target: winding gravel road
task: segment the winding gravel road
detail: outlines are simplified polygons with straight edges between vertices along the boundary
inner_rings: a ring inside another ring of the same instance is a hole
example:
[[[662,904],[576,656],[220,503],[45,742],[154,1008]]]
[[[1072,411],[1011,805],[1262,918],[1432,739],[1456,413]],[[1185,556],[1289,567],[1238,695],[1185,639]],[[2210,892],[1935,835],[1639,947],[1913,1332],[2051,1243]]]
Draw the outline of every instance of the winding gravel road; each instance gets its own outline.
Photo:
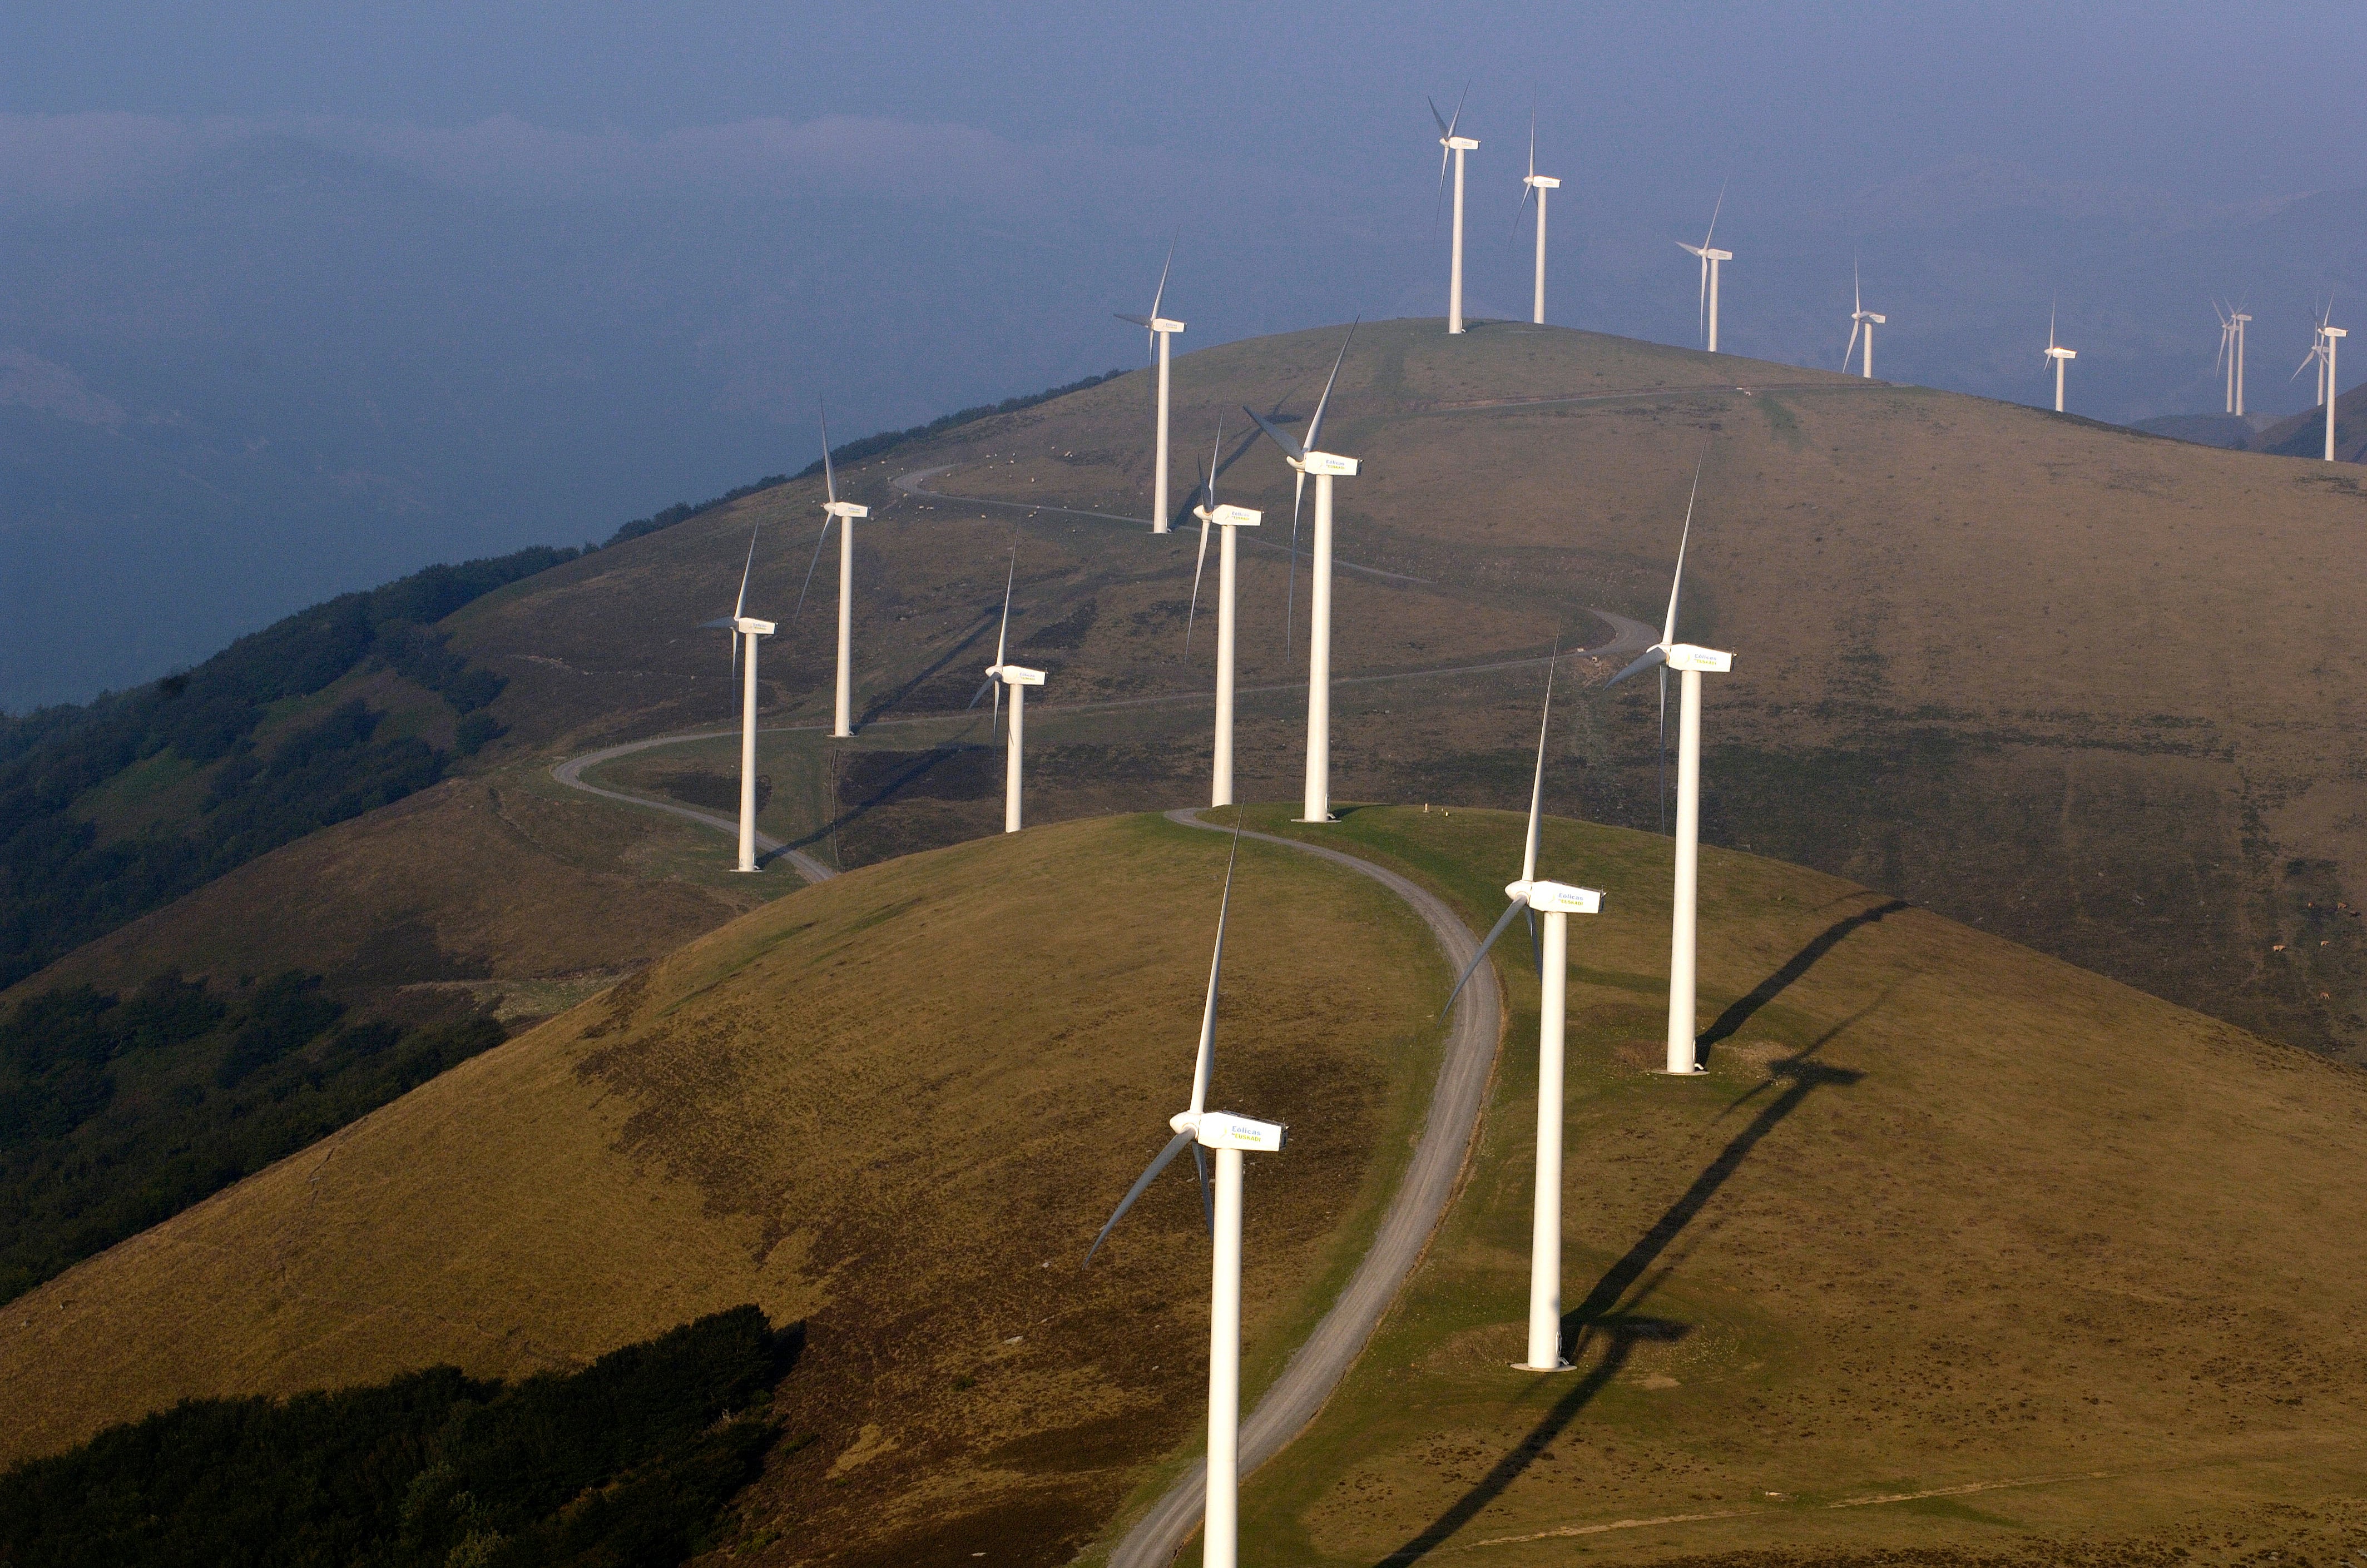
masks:
[[[737,837],[737,817],[605,788],[585,782],[580,776],[583,769],[621,756],[662,746],[730,737],[736,729],[666,736],[613,746],[580,755],[554,765],[550,775],[561,784],[599,797],[685,818]],[[799,851],[785,850],[781,841],[759,831],[755,836],[759,865],[773,858],[785,859],[809,885],[835,876],[834,871]]]
[[[1490,969],[1486,984],[1467,985],[1457,1002],[1431,1106],[1410,1163],[1367,1252],[1336,1301],[1244,1421],[1240,1441],[1240,1466],[1245,1475],[1274,1456],[1311,1422],[1352,1365],[1421,1255],[1453,1193],[1476,1134],[1501,1032],[1503,1007],[1501,987]],[[1165,1568],[1198,1527],[1205,1503],[1205,1464],[1180,1477],[1123,1538],[1110,1558],[1111,1568]],[[1244,833],[1245,837],[1320,857],[1380,883],[1424,920],[1453,972],[1459,974],[1477,954],[1478,940],[1443,900],[1402,876],[1342,852],[1263,833]],[[1199,807],[1167,812],[1178,824],[1217,832],[1230,829],[1199,819]]]

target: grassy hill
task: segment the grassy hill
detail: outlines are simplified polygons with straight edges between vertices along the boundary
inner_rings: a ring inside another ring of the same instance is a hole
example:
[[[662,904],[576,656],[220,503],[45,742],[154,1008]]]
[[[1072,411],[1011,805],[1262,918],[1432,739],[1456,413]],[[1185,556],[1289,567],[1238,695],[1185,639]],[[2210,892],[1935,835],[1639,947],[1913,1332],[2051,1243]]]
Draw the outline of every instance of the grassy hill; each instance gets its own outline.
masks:
[[[2347,614],[2367,494],[2346,468],[2176,444],[2027,408],[1579,333],[1494,324],[1450,340],[1430,321],[1367,325],[1342,371],[1331,442],[1367,459],[1366,476],[1340,486],[1341,557],[1396,576],[1340,576],[1335,706],[1338,793],[1384,800],[1517,800],[1535,671],[1422,672],[1541,657],[1554,640],[1600,641],[1591,605],[1657,621],[1682,491],[1707,445],[1685,634],[1738,650],[1738,672],[1711,685],[1705,829],[1712,838],[1845,874],[2274,1037],[2355,1058],[2367,1051],[2367,948],[2358,931],[2361,754],[2349,707],[2367,645]],[[1195,544],[1086,513],[1139,513],[1148,488],[1144,377],[1137,374],[900,444],[841,469],[843,486],[877,513],[858,532],[858,739],[830,747],[809,727],[826,717],[834,560],[823,562],[807,615],[788,619],[810,554],[820,479],[801,477],[538,574],[436,625],[449,653],[507,682],[486,712],[510,732],[467,761],[474,788],[549,820],[616,826],[511,835],[489,856],[456,810],[397,807],[263,858],[59,972],[126,989],[163,964],[274,974],[296,948],[415,988],[450,985],[527,1018],[660,949],[643,909],[673,938],[788,887],[787,877],[710,878],[719,852],[693,829],[633,823],[625,809],[553,806],[548,765],[593,743],[728,725],[736,705],[723,638],[697,626],[729,606],[752,525],[764,525],[752,604],[784,622],[764,660],[766,830],[849,866],[993,830],[999,782],[981,721],[960,713],[988,658],[1011,541],[1022,537],[1014,637],[1053,677],[1033,712],[1032,821],[1190,802],[1204,788],[1208,638],[1183,647]],[[1246,442],[1240,403],[1305,412],[1339,343],[1329,329],[1216,347],[1176,362],[1179,463],[1226,417],[1226,496],[1267,509],[1270,536],[1245,551],[1243,683],[1240,761],[1244,793],[1278,798],[1296,787],[1301,657],[1281,637],[1288,476],[1270,446]],[[1655,825],[1651,692],[1631,687],[1582,706],[1557,808],[1631,826]],[[713,805],[737,766],[726,741],[620,758],[605,780]],[[508,883],[579,887],[583,855],[649,896],[569,901],[570,942],[548,942],[549,903],[510,897]],[[438,867],[426,886],[380,874],[321,886],[313,874],[369,842],[372,865]],[[223,919],[223,910],[306,909],[304,921]],[[391,968],[368,956],[391,930],[405,958]]]
[[[1150,818],[1079,823],[874,867],[772,903],[234,1189],[40,1288],[0,1314],[1,1442],[9,1457],[48,1450],[178,1397],[367,1382],[441,1360],[481,1378],[571,1367],[703,1314],[753,1300],[778,1324],[805,1323],[804,1354],[778,1395],[784,1450],[749,1508],[750,1534],[792,1530],[800,1557],[829,1541],[837,1562],[911,1562],[993,1547],[1000,1561],[1064,1562],[1138,1475],[1191,1429],[1195,1380],[1205,1375],[1206,1287],[1198,1205],[1187,1177],[1161,1184],[1088,1273],[1083,1251],[1184,1096],[1227,842]],[[1292,1154],[1252,1180],[1251,1376],[1263,1382],[1374,1221],[1426,1096],[1446,976],[1415,919],[1362,877],[1254,843],[1243,848],[1229,956],[1219,1095],[1293,1124]],[[1326,955],[1313,985],[1299,955]]]
[[[1951,1563],[2213,1561],[2307,1546],[2367,1517],[2367,1275],[2348,1242],[2366,1221],[2367,1074],[2259,1039],[1857,886],[1745,853],[1704,852],[1702,1017],[1713,1071],[1695,1082],[1653,1077],[1667,920],[1667,841],[1613,828],[1550,822],[1542,866],[1607,887],[1610,907],[1573,932],[1566,1325],[1580,1371],[1556,1380],[1510,1372],[1523,1313],[1535,983],[1505,964],[1512,1018],[1466,1190],[1395,1314],[1312,1429],[1248,1488],[1249,1562],[1685,1561]],[[1139,818],[1078,822],[870,867],[766,906],[289,1161],[27,1296],[0,1319],[9,1452],[35,1452],[183,1393],[299,1389],[449,1359],[480,1377],[565,1366],[741,1298],[808,1332],[775,1408],[789,1435],[743,1501],[735,1562],[1062,1562],[1118,1527],[1193,1446],[1205,1348],[1204,1244],[1188,1180],[1162,1182],[1090,1273],[1073,1262],[1158,1134],[1188,1052],[1224,841]],[[1249,1211],[1251,1384],[1269,1378],[1371,1224],[1421,1099],[1444,976],[1409,916],[1360,879],[1256,845],[1244,848],[1219,1096],[1290,1121],[1293,1147],[1254,1174]],[[1323,832],[1493,919],[1519,840],[1513,816],[1376,807]]]
[[[2367,516],[2367,493],[2347,469],[2168,442],[2036,410],[1588,334],[1496,325],[1452,341],[1422,321],[1365,327],[1342,372],[1331,443],[1367,459],[1366,476],[1339,487],[1342,557],[1423,581],[1341,574],[1335,671],[1350,678],[1541,656],[1554,639],[1601,640],[1589,604],[1657,621],[1685,484],[1707,447],[1685,633],[1738,651],[1737,673],[1711,684],[1705,829],[1713,838],[1843,874],[2275,1037],[2355,1056],[2367,1043],[2367,955],[2343,912],[2361,903],[2354,775],[2365,766],[2347,705],[2367,657],[2350,539]],[[929,499],[889,483],[919,471],[941,492],[1138,513],[1147,484],[1141,378],[1122,378],[843,470],[842,482],[879,514],[859,536],[861,739],[826,751],[810,732],[775,737],[763,766],[830,781],[824,791],[786,791],[770,830],[833,846],[851,864],[992,829],[996,786],[981,726],[936,720],[974,691],[1018,513]],[[729,720],[729,668],[716,635],[692,629],[720,605],[753,521],[768,519],[756,593],[770,614],[791,606],[809,556],[817,486],[808,479],[552,573],[454,618],[451,645],[511,681],[495,708],[523,750]],[[1035,716],[1034,819],[1191,800],[1204,780],[1207,649],[1182,647],[1195,545],[1085,516],[1037,512],[1023,525],[1014,634],[1052,673]],[[1336,789],[1363,799],[1516,799],[1532,671],[1342,686],[1334,720]],[[1175,416],[1184,452],[1228,417],[1226,495],[1286,522],[1289,476],[1270,446],[1243,443],[1240,403],[1307,409],[1339,340],[1324,331],[1225,345],[1178,361]],[[1283,557],[1246,550],[1242,682],[1286,688],[1244,701],[1240,770],[1249,793],[1285,795],[1297,773],[1298,662],[1282,648]],[[1560,809],[1634,826],[1654,825],[1651,692],[1633,689],[1582,714],[1579,766],[1559,775]],[[818,720],[827,700],[832,563],[824,562],[812,611],[767,649],[768,710],[784,725]],[[1163,697],[1171,705],[1062,714],[1062,705]]]

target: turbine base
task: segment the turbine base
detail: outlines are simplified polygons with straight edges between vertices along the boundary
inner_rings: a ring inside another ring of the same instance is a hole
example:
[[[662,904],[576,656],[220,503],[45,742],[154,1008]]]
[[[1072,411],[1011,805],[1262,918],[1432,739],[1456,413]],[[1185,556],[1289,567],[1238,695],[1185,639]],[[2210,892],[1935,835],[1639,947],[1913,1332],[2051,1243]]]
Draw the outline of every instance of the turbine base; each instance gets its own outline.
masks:
[[[1295,823],[1307,824],[1325,824],[1336,822],[1339,818],[1331,814],[1319,817],[1302,817],[1289,819]]]
[[[1526,1363],[1509,1363],[1511,1370],[1544,1373],[1570,1371],[1577,1370],[1575,1363],[1566,1360],[1561,1360],[1550,1366],[1538,1366]]]

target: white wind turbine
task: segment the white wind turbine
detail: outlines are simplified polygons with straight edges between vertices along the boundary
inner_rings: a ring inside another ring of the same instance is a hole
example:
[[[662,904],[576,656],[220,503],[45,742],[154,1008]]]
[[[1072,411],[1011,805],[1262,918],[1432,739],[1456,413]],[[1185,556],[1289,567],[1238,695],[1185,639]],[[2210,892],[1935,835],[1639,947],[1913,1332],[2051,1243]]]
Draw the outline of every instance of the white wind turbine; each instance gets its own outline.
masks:
[[[1536,226],[1533,318],[1534,324],[1545,324],[1546,263],[1547,192],[1559,186],[1561,183],[1557,177],[1538,175],[1535,171],[1535,129],[1533,110],[1527,174],[1523,180],[1524,189],[1521,206],[1524,208],[1532,192],[1535,196],[1538,210]],[[1520,212],[1516,209],[1516,226]]]
[[[1527,912],[1541,985],[1537,1122],[1526,1358],[1519,1369],[1540,1371],[1566,1370],[1569,1364],[1560,1357],[1561,1213],[1569,915],[1599,913],[1603,896],[1598,890],[1537,879],[1536,871],[1540,835],[1542,783],[1557,651],[1549,670],[1521,875],[1505,888],[1509,904],[1449,996],[1447,1010],[1516,913]],[[1542,948],[1536,947],[1536,914],[1545,915]]]
[[[1354,477],[1359,471],[1359,460],[1322,451],[1318,445],[1328,400],[1356,326],[1353,322],[1309,423],[1305,446],[1246,407],[1244,411],[1282,450],[1298,477],[1294,497],[1292,562],[1294,592],[1298,503],[1308,475],[1317,477],[1310,573],[1310,652],[1308,711],[1308,748],[1301,822],[1329,822],[1328,795],[1332,514],[1332,482],[1335,477]]]
[[[2339,341],[2347,335],[2347,330],[2330,326],[2330,300],[2326,313],[2316,322],[2313,346],[2294,374],[2316,362],[2317,399],[2326,408],[2324,461],[2336,461],[2337,442],[2336,408],[2338,395],[2337,361]]]
[[[1022,824],[1025,689],[1044,684],[1045,671],[1011,663],[1006,660],[1008,622],[1015,569],[1017,541],[1014,537],[1007,576],[996,661],[985,671],[986,682],[968,705],[970,708],[991,689],[994,694],[994,717],[990,726],[998,722],[1003,687],[1010,688],[1014,719],[1006,739],[1006,766],[1005,833],[1020,831]]]
[[[1172,241],[1148,316],[1116,313],[1116,319],[1144,327],[1156,344],[1157,369],[1153,534],[1164,535],[1170,531],[1169,495],[1170,366],[1172,336],[1184,331],[1187,323],[1161,315],[1164,287],[1172,265],[1174,245]]]
[[[1467,153],[1480,147],[1477,140],[1456,134],[1461,109],[1467,96],[1467,85],[1452,118],[1439,117],[1434,100],[1427,100],[1440,132],[1439,141],[1443,149],[1439,190],[1444,194],[1448,163],[1452,161],[1454,175],[1454,197],[1448,320],[1447,331],[1455,335],[1464,333],[1463,296],[1465,208],[1465,161]]]
[[[2222,309],[2214,299],[2214,308],[2219,317],[2222,330],[2220,344],[2214,368],[2224,373],[2224,412],[2240,417],[2244,412],[2244,380],[2243,354],[2244,326],[2252,318],[2239,308],[2232,310]]]
[[[1855,347],[1862,330],[1864,343],[1862,375],[1867,378],[1873,378],[1872,361],[1874,325],[1886,323],[1886,315],[1866,310],[1863,306],[1862,290],[1858,271],[1853,263],[1853,297],[1852,329],[1849,344],[1845,347],[1843,370],[1847,369],[1851,353]]]
[[[1717,353],[1719,283],[1719,263],[1735,258],[1732,252],[1714,248],[1711,244],[1725,190],[1723,184],[1703,244],[1699,246],[1678,241],[1679,247],[1700,259],[1701,285],[1698,310],[1704,326],[1704,344],[1707,352]]]
[[[745,602],[760,524],[752,537],[733,615],[701,624],[703,628],[729,628],[732,632],[731,655],[736,667],[744,639],[746,660],[743,689],[737,872],[751,873],[760,870],[755,860],[756,774],[755,748],[758,689],[757,684],[758,638],[776,633],[776,623],[745,616]]]
[[[1665,755],[1666,672],[1673,668],[1681,676],[1678,800],[1674,853],[1674,886],[1666,1070],[1672,1074],[1695,1072],[1696,926],[1698,853],[1701,673],[1731,671],[1732,653],[1675,641],[1683,565],[1700,474],[1698,463],[1675,567],[1662,639],[1612,679],[1612,686],[1649,667],[1661,666],[1661,748]]]
[[[1244,1151],[1278,1152],[1285,1145],[1286,1127],[1205,1108],[1211,1080],[1225,925],[1240,830],[1237,818],[1233,855],[1229,863],[1198,1043],[1189,1109],[1169,1119],[1174,1135],[1135,1181],[1089,1248],[1087,1265],[1124,1213],[1184,1147],[1192,1146],[1213,1243],[1207,1443],[1203,1540],[1203,1568],[1236,1568],[1238,1549],[1242,1157]],[[1214,1190],[1211,1196],[1206,1150],[1216,1153]]]
[[[1233,805],[1233,718],[1236,654],[1237,529],[1262,525],[1262,512],[1215,502],[1214,487],[1222,447],[1222,428],[1219,421],[1208,470],[1203,481],[1201,502],[1194,512],[1202,525],[1192,601],[1187,615],[1187,657],[1211,525],[1220,532],[1215,719],[1212,773],[1212,807]]]
[[[2068,361],[2077,357],[2077,352],[2056,343],[2056,312],[2051,306],[2050,313],[2049,344],[2043,356],[2052,361],[2055,374],[2055,412],[2065,412],[2065,367]]]
[[[839,597],[833,738],[851,737],[851,635],[854,558],[853,522],[869,515],[866,507],[837,499],[824,409],[821,420],[826,486],[825,517],[793,619],[798,618],[832,522],[840,522]]]

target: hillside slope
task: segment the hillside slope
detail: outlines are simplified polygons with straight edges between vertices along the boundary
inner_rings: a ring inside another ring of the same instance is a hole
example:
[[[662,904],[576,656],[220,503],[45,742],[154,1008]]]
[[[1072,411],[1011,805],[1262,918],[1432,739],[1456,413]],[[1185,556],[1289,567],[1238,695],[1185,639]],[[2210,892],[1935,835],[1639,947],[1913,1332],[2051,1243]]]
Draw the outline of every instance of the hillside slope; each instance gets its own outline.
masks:
[[[1339,488],[1342,558],[1335,629],[1334,791],[1342,799],[1515,801],[1534,670],[1433,675],[1605,640],[1591,605],[1657,624],[1693,465],[1705,461],[1683,633],[1738,651],[1737,672],[1710,683],[1705,818],[1709,836],[1862,880],[2274,1037],[2354,1057],[2367,1046],[2367,946],[2355,932],[2367,806],[2351,695],[2367,658],[2354,536],[2367,501],[2351,469],[2178,444],[2037,410],[1572,332],[1495,324],[1451,340],[1428,321],[1365,326],[1343,368],[1327,442],[1365,458],[1365,475]],[[1014,643],[1053,677],[1031,711],[1030,820],[1188,803],[1206,787],[1207,638],[1184,646],[1195,540],[1129,526],[1148,487],[1144,377],[1130,376],[848,466],[841,486],[876,513],[857,532],[857,739],[831,748],[810,727],[826,717],[835,550],[795,617],[818,518],[819,479],[802,479],[542,574],[444,623],[452,649],[509,682],[492,711],[512,730],[480,763],[518,785],[590,744],[728,724],[734,706],[726,640],[697,625],[729,607],[753,526],[764,526],[751,604],[784,623],[764,655],[768,832],[853,865],[993,830],[1000,782],[980,716],[962,713],[991,655],[1005,568],[1019,539]],[[1305,637],[1282,633],[1286,603],[1305,620],[1306,583],[1285,576],[1290,478],[1270,446],[1245,438],[1241,402],[1303,416],[1340,343],[1331,329],[1218,346],[1176,361],[1179,495],[1221,416],[1227,499],[1266,509],[1267,529],[1244,550],[1242,682],[1239,777],[1251,799],[1295,792]],[[1647,682],[1582,708],[1557,807],[1631,826],[1654,826],[1653,696]],[[737,769],[728,741],[618,763],[609,781],[711,797]],[[365,898],[344,915],[365,931],[379,916]],[[164,960],[168,917],[143,951]],[[243,897],[275,897],[271,873]]]
[[[1540,865],[1607,889],[1607,910],[1573,930],[1565,1320],[1575,1375],[1513,1374],[1524,1295],[1536,987],[1517,953],[1500,966],[1512,1008],[1483,1133],[1456,1207],[1348,1383],[1245,1494],[1247,1563],[1624,1561],[1858,1563],[1908,1547],[1926,1563],[2211,1561],[2301,1546],[2367,1511],[2367,1274],[2349,1243],[2366,1221],[2367,1074],[2261,1040],[1853,885],[1745,853],[1704,852],[1701,1018],[1712,1071],[1682,1082],[1655,1075],[1668,926],[1666,840],[1554,820]],[[187,1391],[300,1387],[448,1358],[479,1371],[558,1365],[742,1298],[806,1325],[807,1349],[777,1401],[790,1438],[745,1500],[734,1562],[1061,1562],[1116,1533],[1192,1449],[1206,1336],[1203,1243],[1189,1180],[1163,1180],[1089,1273],[1072,1263],[1158,1134],[1191,1034],[1225,841],[1145,818],[1070,823],[860,871],[774,903],[281,1166],[35,1292],[0,1320],[0,1383],[20,1453]],[[1248,1201],[1252,1387],[1272,1375],[1386,1194],[1417,1111],[1444,976],[1403,912],[1354,877],[1246,844],[1218,1077],[1224,1096],[1290,1121],[1292,1148],[1255,1171]],[[1496,914],[1521,825],[1505,813],[1368,807],[1319,835],[1437,887],[1478,927]],[[1313,837],[1276,807],[1251,813],[1265,830]]]
[[[1251,1564],[1673,1562],[2002,1564],[2337,1562],[2367,1528],[2367,1269],[2350,1242],[2367,1224],[2367,1074],[2265,1042],[1858,886],[1745,854],[1704,854],[1701,1019],[1711,1071],[1689,1081],[1656,1074],[1665,1008],[1669,858],[1665,840],[1553,820],[1540,868],[1606,889],[1605,913],[1572,920],[1563,1295],[1568,1377],[1512,1371],[1523,1343],[1535,1083],[1535,988],[1523,954],[1501,964],[1512,1013],[1485,1134],[1466,1192],[1394,1316],[1312,1430],[1252,1483],[1243,1509]],[[1507,813],[1359,811],[1328,836],[1456,896],[1475,926],[1502,908],[1500,877],[1519,861],[1522,818]]]
[[[597,998],[449,1073],[334,1137],[31,1292],[0,1318],[6,1453],[39,1452],[184,1395],[345,1384],[443,1360],[481,1376],[572,1365],[704,1313],[753,1300],[780,1324],[803,1320],[806,1348],[778,1405],[788,1438],[751,1511],[752,1531],[786,1519],[804,1561],[906,1562],[992,1546],[1002,1562],[1064,1562],[1150,1462],[1188,1433],[1206,1353],[1206,1278],[1189,1170],[1149,1193],[1091,1272],[1077,1264],[1185,1093],[1227,840],[1150,818],[1076,823],[876,867],[808,889],[719,930]],[[1374,1220],[1425,1103],[1446,976],[1415,919],[1365,880],[1286,851],[1244,845],[1230,932],[1219,1096],[1293,1124],[1291,1148],[1252,1179],[1251,1373],[1262,1382],[1323,1280],[1337,1281]]]

